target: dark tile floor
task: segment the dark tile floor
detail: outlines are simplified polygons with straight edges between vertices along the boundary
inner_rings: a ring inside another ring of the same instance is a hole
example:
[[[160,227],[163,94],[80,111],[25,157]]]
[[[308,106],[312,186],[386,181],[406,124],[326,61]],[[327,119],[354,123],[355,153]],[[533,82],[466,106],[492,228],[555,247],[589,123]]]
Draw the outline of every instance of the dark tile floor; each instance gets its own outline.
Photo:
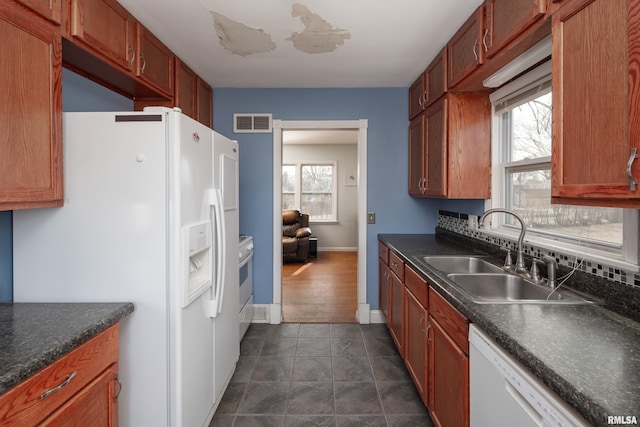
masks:
[[[253,324],[242,341],[240,359],[235,373],[222,399],[210,427],[294,426],[371,427],[407,427],[414,426],[427,427],[433,424],[390,337],[385,325],[379,324],[364,325],[352,324],[285,324],[279,325]]]

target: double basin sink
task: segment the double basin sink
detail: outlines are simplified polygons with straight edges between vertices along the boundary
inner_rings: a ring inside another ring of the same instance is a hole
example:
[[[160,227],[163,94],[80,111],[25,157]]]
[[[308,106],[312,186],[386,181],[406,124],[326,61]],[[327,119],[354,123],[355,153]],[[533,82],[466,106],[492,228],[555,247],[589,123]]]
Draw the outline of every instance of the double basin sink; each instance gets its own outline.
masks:
[[[418,260],[445,274],[452,284],[474,302],[479,303],[528,303],[551,304],[582,304],[593,303],[594,301],[572,292],[562,289],[553,290],[546,286],[534,283],[518,275],[508,272],[478,256],[420,256]]]

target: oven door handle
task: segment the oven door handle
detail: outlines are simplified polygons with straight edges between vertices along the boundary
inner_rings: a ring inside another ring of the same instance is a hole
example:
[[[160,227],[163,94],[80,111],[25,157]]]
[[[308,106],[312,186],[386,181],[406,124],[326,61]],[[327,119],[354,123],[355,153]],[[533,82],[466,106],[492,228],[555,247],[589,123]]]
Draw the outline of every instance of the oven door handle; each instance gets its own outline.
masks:
[[[241,268],[245,266],[251,259],[253,255],[253,252],[250,252],[241,262],[240,260],[239,268]]]

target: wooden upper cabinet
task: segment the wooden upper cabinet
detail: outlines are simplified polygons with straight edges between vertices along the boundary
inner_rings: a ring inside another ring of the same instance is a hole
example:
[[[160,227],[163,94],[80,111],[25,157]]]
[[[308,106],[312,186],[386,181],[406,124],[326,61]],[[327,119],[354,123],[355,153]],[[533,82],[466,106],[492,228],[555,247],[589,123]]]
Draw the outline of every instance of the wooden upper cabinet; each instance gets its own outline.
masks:
[[[486,30],[483,36],[483,47],[486,51],[486,55],[490,58],[506,45],[524,32],[536,22],[544,17],[547,9],[546,4],[546,0],[485,0],[486,16]]]
[[[414,118],[423,111],[426,106],[425,76],[425,73],[421,73],[420,75],[414,82],[409,89],[409,118],[410,120]]]
[[[4,42],[0,52],[0,73],[2,80],[0,95],[3,101],[0,105],[0,169],[0,210],[57,206],[62,205],[62,137],[61,133],[62,115],[61,36],[54,30],[52,25],[44,25],[42,19],[17,8],[14,2],[0,8],[0,39]]]
[[[136,71],[136,75],[144,81],[168,96],[173,96],[174,86],[174,71],[175,55],[165,45],[143,26],[139,23],[136,23],[137,50]]]
[[[409,195],[416,196],[421,196],[424,191],[425,171],[423,164],[425,141],[425,116],[422,114],[412,120],[409,127],[409,166],[408,189]]]
[[[174,100],[175,106],[181,108],[183,113],[189,117],[196,118],[197,107],[196,104],[197,82],[197,75],[185,64],[178,58],[176,58],[175,75],[175,84],[176,86]]]
[[[426,179],[424,183],[424,189],[423,194],[427,196],[438,197],[444,197],[448,195],[446,190],[447,180],[447,115],[448,111],[447,106],[448,102],[446,98],[429,107],[425,113],[425,148],[422,149],[427,158],[423,159]]]
[[[434,59],[425,71],[425,81],[426,103],[427,107],[437,100],[447,92],[447,49],[445,46]]]
[[[126,71],[133,71],[135,63],[134,30],[135,20],[127,11],[114,0],[71,0],[71,34],[74,40],[78,42],[100,57]]]
[[[197,111],[197,120],[208,127],[213,128],[213,117],[212,94],[212,89],[205,81],[198,77],[197,80],[197,93],[196,97]]]
[[[491,106],[487,94],[453,94],[449,93],[430,106],[410,123],[409,134],[409,194],[413,196],[479,199],[490,198],[491,141],[490,130]]]
[[[484,17],[484,6],[480,6],[469,18],[451,39],[447,45],[448,51],[448,84],[449,88],[455,87],[459,82],[469,75],[484,62],[484,49],[482,45],[482,40],[485,32]]]
[[[555,202],[601,206],[640,207],[640,187],[633,182],[640,180],[640,161],[634,157],[640,146],[640,26],[640,0],[565,1],[552,18],[553,43],[552,87],[553,103],[552,197]]]
[[[62,0],[15,0],[44,18],[56,24],[61,24],[62,16]]]

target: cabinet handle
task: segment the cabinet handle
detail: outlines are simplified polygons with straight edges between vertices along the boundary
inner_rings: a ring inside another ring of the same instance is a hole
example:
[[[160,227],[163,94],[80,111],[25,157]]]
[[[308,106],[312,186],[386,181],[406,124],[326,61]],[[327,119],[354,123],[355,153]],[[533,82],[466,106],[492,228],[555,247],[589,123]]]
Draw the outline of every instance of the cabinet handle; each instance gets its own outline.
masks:
[[[140,56],[142,63],[141,73],[144,74],[146,66],[146,61],[142,52],[140,55]]]
[[[476,61],[477,63],[479,59],[477,51],[477,48],[479,44],[478,40],[476,39],[473,47],[473,51],[474,57]]]
[[[486,52],[488,51],[488,47],[486,41],[488,35],[489,29],[485,29],[485,32],[483,38],[483,43],[484,51]]]
[[[419,105],[421,108],[422,109],[424,108],[423,101],[423,95],[422,93],[418,99]]]
[[[115,394],[114,399],[117,400],[122,390],[122,384],[119,379],[119,375],[117,373],[114,378],[118,386],[117,391]]]
[[[73,371],[65,380],[65,381],[57,386],[50,389],[41,394],[40,398],[41,400],[58,391],[70,383],[71,380],[77,375],[77,371]]]
[[[630,191],[635,192],[636,190],[637,182],[634,178],[631,170],[634,160],[638,158],[637,149],[635,147],[631,149],[631,153],[627,164],[627,168],[626,170],[629,181],[630,189]]]
[[[430,320],[427,325],[426,331],[425,332],[425,336],[427,337],[427,341],[430,345],[432,341],[428,334],[429,331],[432,327]]]
[[[426,336],[427,331],[426,329],[422,327],[423,322],[425,318],[424,313],[420,315],[422,316],[421,317],[419,321],[420,329],[420,331]]]
[[[425,109],[427,105],[427,103],[428,95],[426,91],[426,89],[423,93],[423,103]]]
[[[130,53],[131,57],[129,63],[129,64],[132,68],[134,63],[135,57],[135,50],[134,50],[132,45],[130,45],[129,48]]]

